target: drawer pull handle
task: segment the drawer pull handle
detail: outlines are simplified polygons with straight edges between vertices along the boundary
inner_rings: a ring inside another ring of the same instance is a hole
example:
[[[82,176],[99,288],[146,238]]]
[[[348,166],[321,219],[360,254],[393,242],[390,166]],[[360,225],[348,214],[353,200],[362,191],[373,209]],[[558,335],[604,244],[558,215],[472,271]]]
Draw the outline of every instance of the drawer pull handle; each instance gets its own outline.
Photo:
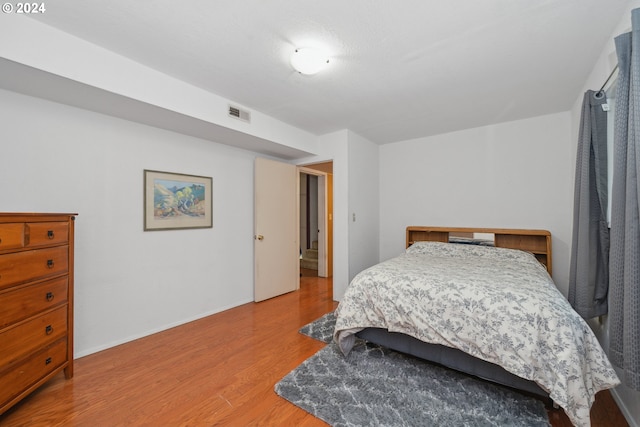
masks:
[[[47,357],[49,358],[46,358],[45,363],[47,365],[51,363],[52,362],[52,358],[51,357]]]
[[[47,292],[46,295],[46,300],[49,302],[53,300],[54,299],[54,295],[53,292]]]
[[[51,335],[53,332],[53,327],[51,325],[47,325],[45,329],[46,336],[47,335]]]
[[[49,259],[48,261],[47,259],[47,267],[50,269],[54,267],[54,263],[53,259]]]
[[[48,230],[47,235],[49,239],[53,239],[54,237],[54,231],[52,230]]]

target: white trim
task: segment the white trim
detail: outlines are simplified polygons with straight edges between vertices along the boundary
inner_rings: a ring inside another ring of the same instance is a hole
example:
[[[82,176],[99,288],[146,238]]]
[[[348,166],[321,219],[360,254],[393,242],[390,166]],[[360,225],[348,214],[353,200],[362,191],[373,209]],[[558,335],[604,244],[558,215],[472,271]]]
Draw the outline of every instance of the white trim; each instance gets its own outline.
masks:
[[[323,197],[322,201],[318,203],[319,210],[318,215],[318,223],[322,226],[319,234],[318,251],[318,277],[328,277],[328,221],[327,203],[328,197],[326,181],[328,173],[303,166],[298,166],[298,174],[303,173],[320,177],[319,178],[318,187],[318,195]]]
[[[629,410],[625,404],[624,400],[619,394],[617,388],[610,390],[610,391],[613,398],[630,427],[640,427],[639,423],[634,418]]]
[[[230,309],[235,308],[248,303],[252,303],[254,299],[249,299],[245,301],[240,301],[212,311],[206,312],[175,322],[167,324],[158,328],[155,328],[132,335],[125,338],[87,349],[83,351],[74,353],[74,360],[95,353],[142,338],[147,337],[153,334],[165,331],[175,327],[183,325]]]

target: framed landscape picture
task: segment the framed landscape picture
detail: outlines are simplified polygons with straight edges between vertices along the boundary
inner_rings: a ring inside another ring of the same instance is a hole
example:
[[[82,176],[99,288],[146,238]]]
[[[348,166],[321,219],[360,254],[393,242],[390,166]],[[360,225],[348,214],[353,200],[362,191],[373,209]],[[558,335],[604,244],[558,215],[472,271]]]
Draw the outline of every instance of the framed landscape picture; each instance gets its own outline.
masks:
[[[199,176],[149,170],[144,170],[144,227],[145,231],[212,227],[212,178]]]

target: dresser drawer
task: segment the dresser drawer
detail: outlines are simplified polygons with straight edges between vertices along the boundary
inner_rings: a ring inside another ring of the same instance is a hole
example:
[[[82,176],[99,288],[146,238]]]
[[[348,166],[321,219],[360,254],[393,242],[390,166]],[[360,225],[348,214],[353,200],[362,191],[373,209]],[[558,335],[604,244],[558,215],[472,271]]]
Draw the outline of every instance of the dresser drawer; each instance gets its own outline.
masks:
[[[55,343],[51,346],[37,353],[8,370],[2,371],[0,368],[0,410],[4,403],[14,398],[45,376],[61,366],[66,362],[67,354],[67,341],[63,339]]]
[[[37,349],[49,344],[67,335],[67,306],[63,305],[57,309],[40,315],[29,320],[7,328],[0,333],[0,364],[0,371],[6,364],[14,362]]]
[[[26,286],[0,293],[0,329],[29,317],[39,312],[44,311],[54,306],[66,303],[68,299],[68,277],[63,277],[32,285]]]
[[[0,250],[18,249],[24,247],[25,243],[25,223],[2,223],[0,226]]]
[[[5,288],[10,285],[35,279],[63,274],[68,271],[68,261],[69,253],[68,246],[61,246],[59,247],[19,252],[8,254],[0,255],[0,289]]]
[[[33,247],[57,244],[63,244],[69,242],[69,224],[66,222],[39,222],[37,223],[27,223],[25,227],[26,241],[25,247]]]

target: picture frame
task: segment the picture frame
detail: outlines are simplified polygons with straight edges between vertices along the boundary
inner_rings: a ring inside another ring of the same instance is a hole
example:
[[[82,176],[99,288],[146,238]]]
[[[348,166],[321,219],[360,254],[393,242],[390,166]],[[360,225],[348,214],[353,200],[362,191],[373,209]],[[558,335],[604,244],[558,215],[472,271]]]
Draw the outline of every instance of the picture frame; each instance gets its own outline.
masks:
[[[212,228],[212,178],[209,177],[144,169],[144,231],[169,230],[200,228]]]

